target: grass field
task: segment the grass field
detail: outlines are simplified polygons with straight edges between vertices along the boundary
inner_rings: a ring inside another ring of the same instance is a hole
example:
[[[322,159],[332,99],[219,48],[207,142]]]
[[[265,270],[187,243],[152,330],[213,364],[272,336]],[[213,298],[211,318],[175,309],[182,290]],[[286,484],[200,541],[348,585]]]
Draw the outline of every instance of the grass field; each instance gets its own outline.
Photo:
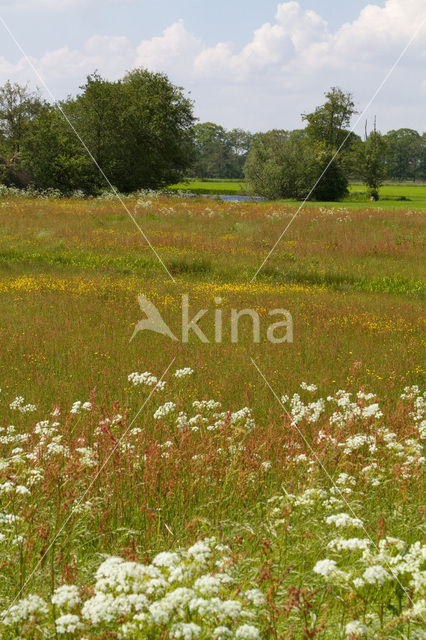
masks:
[[[1,389],[0,400],[0,638],[15,638],[248,639],[422,638],[426,557],[423,536],[424,397],[416,387],[424,381],[424,268],[419,258],[424,250],[424,213],[410,203],[398,210],[305,206],[253,282],[252,278],[294,213],[293,206],[278,203],[246,204],[157,196],[125,200],[127,205],[176,282],[172,281],[118,201],[8,198],[0,198]],[[141,331],[129,342],[142,313],[136,297],[141,292],[155,304],[174,333],[180,335],[182,294],[189,295],[191,318],[201,309],[207,310],[199,324],[210,342],[203,343],[192,333],[188,343]],[[271,309],[287,309],[293,318],[293,341],[275,345],[266,339]],[[260,318],[261,341],[254,344],[250,318],[241,319],[239,343],[230,342],[230,309],[254,309]],[[215,343],[215,314],[222,308],[223,340]]]
[[[313,202],[309,206],[343,206],[353,208],[365,206],[376,208],[405,208],[426,209],[426,184],[385,184],[380,190],[380,201],[371,203],[366,196],[366,188],[360,184],[350,184],[350,196],[341,202],[335,203]],[[171,191],[188,191],[196,194],[225,195],[241,195],[247,193],[247,185],[244,181],[232,180],[192,180],[171,186]],[[278,202],[297,205],[297,201],[289,199]]]

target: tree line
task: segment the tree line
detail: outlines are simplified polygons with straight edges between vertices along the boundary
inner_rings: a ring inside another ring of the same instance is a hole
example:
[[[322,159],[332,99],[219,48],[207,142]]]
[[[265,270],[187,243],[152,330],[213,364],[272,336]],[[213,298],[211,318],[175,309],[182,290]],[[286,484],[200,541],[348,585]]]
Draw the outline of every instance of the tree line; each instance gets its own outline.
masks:
[[[165,74],[136,69],[116,81],[108,81],[95,72],[89,76],[77,95],[53,105],[42,99],[39,93],[19,84],[8,82],[0,88],[0,183],[21,188],[55,189],[67,194],[79,189],[88,194],[96,194],[105,188],[105,177],[121,192],[163,188],[185,177],[246,179],[254,193],[270,198],[291,197],[336,200],[347,194],[348,179],[360,179],[367,185],[371,197],[376,199],[383,180],[426,180],[426,135],[407,128],[390,131],[382,136],[375,126],[362,138],[350,132],[350,123],[356,112],[352,95],[334,87],[325,94],[326,101],[311,113],[301,114],[306,128],[292,131],[276,130],[254,134],[239,128],[228,130],[215,123],[197,123],[193,113],[194,105],[181,88],[173,85]]]

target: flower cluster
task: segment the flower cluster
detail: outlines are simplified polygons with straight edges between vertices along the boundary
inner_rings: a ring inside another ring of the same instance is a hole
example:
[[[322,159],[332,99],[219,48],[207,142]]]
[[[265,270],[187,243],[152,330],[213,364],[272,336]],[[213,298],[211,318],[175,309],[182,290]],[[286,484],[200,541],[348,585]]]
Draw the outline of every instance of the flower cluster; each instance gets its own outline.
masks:
[[[161,638],[165,637],[188,640],[214,638],[219,639],[260,640],[261,636],[257,624],[260,609],[265,605],[265,598],[259,589],[237,589],[237,583],[233,575],[233,567],[229,549],[212,537],[199,541],[186,550],[159,552],[149,565],[126,561],[119,557],[108,557],[97,570],[92,595],[83,599],[76,585],[64,585],[56,589],[49,604],[35,594],[23,599],[0,614],[1,625],[4,631],[21,628],[24,622],[35,632],[41,626],[48,627],[49,612],[54,604],[56,614],[60,614],[55,620],[55,630],[58,635],[88,632],[103,635],[110,631],[125,639]]]
[[[149,388],[155,388],[156,391],[163,391],[166,385],[165,381],[161,381],[155,376],[149,372],[137,373],[139,372],[134,372],[128,375],[129,382],[134,386],[144,385]]]

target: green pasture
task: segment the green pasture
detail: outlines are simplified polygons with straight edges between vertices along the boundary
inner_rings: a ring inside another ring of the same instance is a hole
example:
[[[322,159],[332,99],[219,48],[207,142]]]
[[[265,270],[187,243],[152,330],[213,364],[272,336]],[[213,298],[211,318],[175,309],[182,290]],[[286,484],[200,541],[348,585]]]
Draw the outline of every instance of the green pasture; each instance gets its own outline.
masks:
[[[365,185],[354,183],[349,186],[350,196],[342,201],[338,202],[313,202],[309,204],[321,206],[343,206],[353,208],[367,205],[376,208],[399,208],[426,209],[426,184],[403,183],[399,184],[385,184],[380,190],[380,201],[372,202],[367,198]],[[204,180],[194,179],[172,185],[169,190],[188,192],[198,195],[244,195],[248,193],[248,184],[241,180]],[[293,199],[285,199],[278,202],[297,205],[297,201]]]

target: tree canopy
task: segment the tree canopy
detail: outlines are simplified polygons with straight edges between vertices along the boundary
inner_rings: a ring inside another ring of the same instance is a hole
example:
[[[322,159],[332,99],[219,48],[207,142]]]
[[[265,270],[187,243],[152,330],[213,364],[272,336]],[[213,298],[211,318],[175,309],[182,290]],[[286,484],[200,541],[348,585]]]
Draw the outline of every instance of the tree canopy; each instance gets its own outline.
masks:
[[[0,182],[9,186],[59,189],[64,195],[78,189],[92,195],[106,188],[107,180],[123,193],[144,188],[160,189],[185,177],[247,179],[251,192],[271,198],[315,198],[319,200],[339,200],[347,194],[348,177],[360,179],[366,184],[371,196],[377,198],[382,180],[426,180],[426,134],[407,128],[390,131],[383,136],[375,130],[363,140],[350,130],[351,120],[356,112],[352,95],[335,86],[325,93],[325,101],[310,113],[302,113],[305,129],[290,131],[280,129],[254,134],[239,128],[229,130],[213,122],[196,123],[192,102],[181,87],[174,86],[166,75],[138,68],[116,81],[105,80],[96,72],[89,75],[77,95],[54,105],[44,101],[36,90],[7,81],[0,89]]]
[[[99,166],[111,183],[121,191],[128,192],[143,188],[158,188],[180,179],[193,161],[193,104],[184,94],[182,89],[172,85],[165,74],[150,72],[144,69],[136,69],[114,83],[104,79],[96,73],[89,76],[81,91],[75,98],[71,97],[57,105],[42,104],[19,87],[5,85],[0,96],[0,117],[3,152],[10,157],[12,151],[19,154],[19,162],[29,181],[42,188],[53,187],[65,192],[79,188],[91,193],[105,187],[105,180],[95,163]],[[11,103],[21,105],[22,119],[11,119],[2,104],[9,104],[2,97],[8,88],[13,96]]]

